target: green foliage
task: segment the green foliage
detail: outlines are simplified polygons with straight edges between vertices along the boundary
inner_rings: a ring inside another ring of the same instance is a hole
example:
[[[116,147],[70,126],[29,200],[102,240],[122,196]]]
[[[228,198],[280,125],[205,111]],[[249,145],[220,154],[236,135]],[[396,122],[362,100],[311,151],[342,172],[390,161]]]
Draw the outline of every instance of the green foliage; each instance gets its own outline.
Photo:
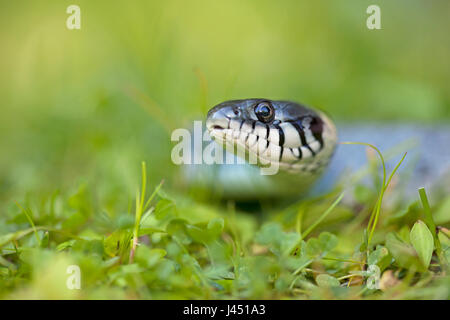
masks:
[[[360,249],[363,244],[355,234],[367,233],[364,220],[347,217],[343,220],[333,220],[327,226],[337,232],[317,231],[324,217],[347,209],[341,202],[343,194],[336,199],[321,198],[298,202],[294,207],[303,208],[303,215],[321,212],[303,233],[297,221],[286,219],[290,212],[282,211],[259,222],[258,214],[251,215],[219,206],[209,206],[161,188],[161,184],[155,186],[149,200],[145,200],[145,189],[137,193],[136,207],[116,216],[113,212],[100,216],[91,201],[91,193],[85,186],[69,196],[58,195],[54,200],[68,203],[53,217],[49,215],[39,218],[29,208],[24,221],[17,218],[24,215],[24,209],[17,207],[7,225],[17,229],[0,236],[0,296],[8,298],[53,298],[60,297],[72,299],[107,298],[184,298],[189,299],[324,298],[348,299],[353,298],[388,298],[392,293],[399,297],[448,298],[449,294],[445,280],[445,265],[431,255],[435,252],[434,239],[428,227],[420,220],[410,227],[405,213],[418,211],[417,202],[402,210],[398,207],[386,208],[391,214],[380,215],[381,224],[397,230],[388,233],[382,228],[373,234],[376,247]],[[82,276],[82,289],[75,292],[66,287],[68,265],[79,265]],[[381,283],[373,277],[390,272],[395,272],[395,283],[404,282],[405,286],[383,287],[367,290],[366,283]],[[445,253],[449,251],[448,230],[442,226],[438,238]],[[84,223],[69,223],[78,212],[86,218]],[[133,210],[135,214],[135,223],[113,223],[132,219]],[[365,214],[369,217],[374,209],[367,207]],[[145,165],[141,176],[146,177]]]
[[[260,243],[269,247],[269,250],[279,257],[289,255],[294,248],[297,244],[300,239],[300,235],[294,232],[286,233],[284,232],[279,224],[275,223],[270,223],[263,226],[256,236],[255,240]]]
[[[327,274],[321,274],[317,276],[315,280],[318,286],[321,287],[327,288],[332,287],[339,287],[340,285],[340,284],[339,280],[334,277]]]
[[[387,248],[382,246],[378,246],[377,249],[370,253],[369,257],[368,258],[368,265],[377,265],[380,269],[380,271],[383,271],[391,264],[392,260],[392,256],[388,249]]]
[[[445,269],[449,255],[450,197],[434,194],[431,204],[422,191],[421,202],[403,201],[395,185],[377,191],[359,182],[353,186],[355,199],[341,195],[341,186],[322,198],[299,201],[289,210],[276,206],[250,214],[234,208],[233,203],[221,204],[186,187],[170,160],[170,130],[204,118],[206,109],[218,102],[236,98],[261,97],[290,99],[325,109],[335,119],[349,121],[378,120],[432,122],[449,120],[449,59],[436,59],[436,51],[448,57],[450,48],[446,40],[449,24],[447,4],[419,2],[407,7],[391,1],[380,1],[384,14],[383,30],[371,32],[364,27],[365,10],[371,2],[289,1],[132,1],[128,4],[81,0],[82,30],[70,31],[65,28],[65,7],[54,1],[5,4],[0,12],[1,55],[0,90],[2,98],[0,130],[0,298],[31,299],[238,299],[322,299],[390,299],[449,299],[450,281]],[[383,277],[391,273],[401,285],[366,291],[369,265],[379,266]],[[67,289],[67,266],[79,265],[82,278],[82,290]],[[423,226],[411,228],[420,218],[433,236],[434,246],[430,261],[430,240]],[[140,178],[136,168],[142,160],[147,164]],[[433,23],[410,23],[419,20]]]
[[[410,234],[411,243],[418,255],[425,268],[429,266],[434,248],[434,244],[433,237],[427,226],[423,222],[419,220],[413,227]]]
[[[389,233],[386,238],[386,246],[389,251],[395,259],[395,263],[401,268],[412,269],[415,271],[425,271],[426,269],[418,257],[417,253],[411,245],[406,243],[402,240],[394,233]]]

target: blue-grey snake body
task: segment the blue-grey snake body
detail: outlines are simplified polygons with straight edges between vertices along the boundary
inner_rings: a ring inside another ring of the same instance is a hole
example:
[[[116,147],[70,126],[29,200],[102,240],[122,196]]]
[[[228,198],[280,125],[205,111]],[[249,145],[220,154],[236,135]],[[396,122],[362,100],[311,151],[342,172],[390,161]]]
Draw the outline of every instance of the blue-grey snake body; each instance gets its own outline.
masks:
[[[336,146],[337,136],[334,124],[323,112],[289,101],[276,101],[265,99],[247,99],[243,100],[234,100],[221,103],[210,110],[207,115],[206,126],[211,136],[218,142],[224,145],[236,146],[235,153],[240,154],[236,151],[241,149],[248,158],[252,156],[258,160],[254,165],[243,165],[244,169],[235,167],[231,169],[225,186],[222,191],[227,196],[238,198],[285,197],[303,192],[312,185],[325,169],[330,160]],[[274,174],[264,175],[257,167],[264,166],[275,166],[280,169]]]

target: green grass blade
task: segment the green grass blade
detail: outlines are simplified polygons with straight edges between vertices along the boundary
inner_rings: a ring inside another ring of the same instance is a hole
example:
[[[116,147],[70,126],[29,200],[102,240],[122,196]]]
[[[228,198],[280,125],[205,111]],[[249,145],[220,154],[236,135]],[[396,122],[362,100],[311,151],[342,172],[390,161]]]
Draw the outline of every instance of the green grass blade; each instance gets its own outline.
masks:
[[[315,222],[301,235],[301,239],[303,239],[317,227],[329,214],[337,205],[342,199],[344,197],[345,193],[345,191],[339,195],[339,196],[331,205]]]
[[[25,215],[32,228],[36,238],[37,242],[39,246],[41,245],[41,241],[39,235],[38,236],[38,231],[32,219],[30,214],[28,213],[26,209],[24,209],[17,201],[16,204],[22,211]]]
[[[391,173],[386,183],[383,188],[376,206],[376,213],[374,216],[374,218],[372,226],[368,239],[368,244],[370,244],[371,239],[372,239],[375,228],[378,222],[379,217],[381,209],[382,200],[384,195],[384,193],[389,185],[394,175],[407,155],[407,153],[405,153],[394,169]]]
[[[445,272],[447,271],[448,267],[448,262],[442,249],[441,243],[439,239],[436,227],[431,211],[427,195],[424,187],[418,189],[419,194],[422,204],[424,211],[424,219],[433,236],[434,242],[436,248],[436,252],[439,258],[441,265]]]
[[[362,142],[341,142],[341,144],[358,145],[362,145],[367,146],[375,150],[379,157],[382,165],[383,171],[383,179],[382,184],[377,202],[372,212],[367,226],[368,238],[367,245],[370,245],[371,240],[373,236],[375,229],[379,219],[383,197],[386,190],[392,179],[394,175],[405,158],[407,153],[405,153],[399,162],[391,173],[386,183],[386,168],[384,158],[380,150],[375,146],[371,144]]]

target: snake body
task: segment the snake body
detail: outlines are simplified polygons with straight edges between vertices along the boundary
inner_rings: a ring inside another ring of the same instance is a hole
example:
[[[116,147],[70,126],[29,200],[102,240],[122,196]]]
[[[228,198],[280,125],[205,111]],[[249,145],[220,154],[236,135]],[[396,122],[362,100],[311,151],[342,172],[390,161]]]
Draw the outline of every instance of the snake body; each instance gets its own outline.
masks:
[[[203,175],[202,179],[211,181],[211,185],[220,190],[224,197],[233,198],[257,199],[263,197],[276,198],[298,195],[310,188],[327,166],[335,149],[337,138],[336,128],[331,120],[322,112],[294,102],[286,101],[276,101],[265,99],[247,99],[226,101],[215,106],[207,113],[206,126],[212,138],[217,142],[223,145],[238,146],[234,151],[235,155],[239,155],[238,150],[243,150],[245,155],[255,157],[258,161],[253,165],[248,164],[240,165],[223,165],[216,167],[214,172]],[[275,175],[262,175],[257,166],[275,165],[280,168]]]
[[[280,171],[275,175],[262,175],[259,167],[248,163],[236,164],[238,152],[225,153],[233,158],[233,164],[193,164],[184,166],[183,175],[190,188],[195,189],[199,188],[205,191],[202,195],[216,194],[220,197],[245,201],[250,200],[292,198],[326,192],[339,180],[367,165],[367,156],[364,148],[352,147],[336,148],[337,135],[335,125],[323,112],[290,101],[273,101],[265,99],[230,100],[219,104],[208,112],[206,123],[207,130],[214,139],[221,144],[236,144],[247,153],[280,164]],[[361,121],[357,124],[353,123],[339,123],[339,139],[351,141],[362,141],[375,145],[383,152],[390,152],[392,159],[385,158],[387,166],[393,168],[401,158],[403,152],[407,150],[408,154],[399,171],[405,168],[408,175],[402,182],[402,189],[408,197],[416,197],[418,188],[424,186],[430,189],[437,184],[439,192],[449,192],[450,162],[450,151],[445,147],[450,139],[450,127],[446,124],[437,125],[409,124],[401,123],[391,124]]]

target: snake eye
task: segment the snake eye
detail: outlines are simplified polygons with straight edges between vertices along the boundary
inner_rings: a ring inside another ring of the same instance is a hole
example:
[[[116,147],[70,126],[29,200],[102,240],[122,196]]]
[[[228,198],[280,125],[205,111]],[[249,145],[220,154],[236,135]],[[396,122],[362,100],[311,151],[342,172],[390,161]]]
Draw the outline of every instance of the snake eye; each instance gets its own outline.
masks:
[[[254,111],[259,121],[266,123],[271,122],[274,118],[274,113],[275,113],[273,108],[269,102],[261,102],[255,106]]]

